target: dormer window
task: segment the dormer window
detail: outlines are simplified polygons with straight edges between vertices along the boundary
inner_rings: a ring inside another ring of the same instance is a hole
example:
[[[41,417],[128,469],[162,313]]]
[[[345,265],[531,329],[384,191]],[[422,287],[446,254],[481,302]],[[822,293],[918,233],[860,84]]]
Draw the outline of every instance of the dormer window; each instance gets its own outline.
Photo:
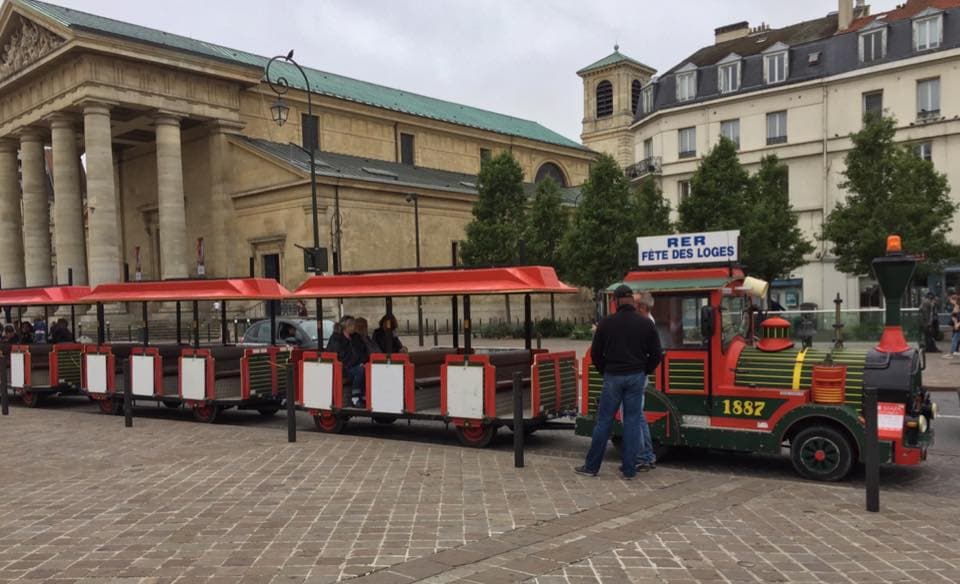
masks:
[[[764,51],[763,61],[764,63],[764,83],[769,84],[780,83],[786,81],[789,73],[789,47],[782,43],[778,42]]]
[[[921,51],[937,48],[941,46],[943,33],[943,13],[934,9],[928,8],[914,17],[913,24],[913,34],[914,50]]]
[[[650,83],[641,90],[641,109],[642,113],[647,114],[653,112],[654,102],[654,87],[652,83]]]
[[[676,78],[676,98],[678,102],[688,101],[696,98],[697,74],[697,69],[694,64],[689,63],[677,71]]]
[[[868,63],[880,60],[886,56],[887,42],[887,26],[883,23],[879,21],[875,21],[859,34],[859,59],[860,63]]]
[[[731,93],[739,90],[741,77],[741,57],[734,52],[719,62],[718,71],[718,88],[721,93]]]

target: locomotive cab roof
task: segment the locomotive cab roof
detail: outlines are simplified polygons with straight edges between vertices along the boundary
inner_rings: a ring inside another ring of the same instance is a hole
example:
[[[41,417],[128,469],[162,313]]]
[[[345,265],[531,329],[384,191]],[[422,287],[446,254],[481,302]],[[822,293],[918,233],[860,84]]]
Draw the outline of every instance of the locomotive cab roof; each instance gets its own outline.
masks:
[[[744,279],[743,269],[736,267],[712,267],[710,268],[697,268],[658,270],[634,270],[627,273],[621,282],[616,282],[607,288],[607,292],[611,293],[618,286],[622,284],[630,287],[635,290],[641,290],[649,292],[665,292],[714,290],[727,287]]]

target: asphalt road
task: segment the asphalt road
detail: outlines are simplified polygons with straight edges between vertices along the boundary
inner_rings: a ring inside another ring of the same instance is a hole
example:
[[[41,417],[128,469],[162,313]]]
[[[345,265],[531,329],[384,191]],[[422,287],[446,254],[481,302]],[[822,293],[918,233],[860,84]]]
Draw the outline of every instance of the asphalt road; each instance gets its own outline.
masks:
[[[927,461],[915,467],[886,466],[881,469],[882,488],[899,490],[939,496],[954,496],[960,476],[960,402],[955,392],[935,392],[934,399],[941,407],[940,417],[934,421],[936,441]],[[751,455],[714,451],[679,449],[659,464],[665,467],[739,476],[758,476],[799,482],[787,456]],[[377,424],[365,418],[350,420],[345,431],[353,435],[425,444],[459,445],[453,430],[438,422],[400,421],[388,426]],[[526,453],[568,458],[572,467],[580,461],[588,446],[589,438],[574,435],[571,430],[541,430],[525,439]],[[234,425],[261,426],[275,432],[275,440],[285,441],[287,424],[283,411],[267,419],[254,411],[226,410],[216,423],[226,432]],[[171,424],[196,423],[191,412],[184,409],[171,409],[143,402],[135,410],[134,427],[138,416],[168,420]],[[41,407],[52,408],[65,408],[104,417],[104,423],[123,424],[123,417],[109,417],[100,413],[95,405],[84,398],[51,398]],[[513,436],[509,430],[502,428],[489,448],[509,454],[513,452]],[[863,488],[863,469],[859,466],[841,485],[853,488]],[[298,432],[316,432],[312,419],[304,412],[298,412],[297,420]],[[611,447],[607,454],[607,462],[614,465],[618,454]],[[13,416],[21,406],[15,399],[11,412]]]

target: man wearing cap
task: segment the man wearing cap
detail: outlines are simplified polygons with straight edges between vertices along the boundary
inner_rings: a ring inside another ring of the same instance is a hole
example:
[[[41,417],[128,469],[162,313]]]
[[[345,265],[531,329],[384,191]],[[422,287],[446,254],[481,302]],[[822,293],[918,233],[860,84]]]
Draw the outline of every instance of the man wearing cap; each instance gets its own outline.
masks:
[[[658,335],[651,320],[637,313],[631,288],[621,284],[613,291],[618,310],[599,322],[590,350],[593,363],[604,379],[590,447],[584,465],[574,469],[578,474],[593,476],[598,474],[608,443],[615,415],[622,405],[624,435],[620,473],[622,478],[630,481],[637,474],[636,463],[640,442],[640,419],[643,415],[643,395],[647,375],[655,370],[661,358],[661,347]]]

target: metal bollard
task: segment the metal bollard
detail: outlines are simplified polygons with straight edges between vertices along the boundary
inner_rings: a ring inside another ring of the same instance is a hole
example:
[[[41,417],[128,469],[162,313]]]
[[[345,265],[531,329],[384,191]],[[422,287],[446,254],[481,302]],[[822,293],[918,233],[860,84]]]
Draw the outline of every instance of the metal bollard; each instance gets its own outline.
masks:
[[[108,343],[112,342],[111,335],[111,326],[109,322],[107,322],[106,325],[106,340]]]
[[[439,345],[439,340],[438,336],[437,323],[435,319],[434,326],[434,347],[438,347]]]
[[[539,350],[543,349],[542,348],[542,334],[538,332],[536,338],[536,348]]]
[[[286,396],[288,435],[288,442],[292,443],[296,442],[296,393],[294,385],[295,379],[293,363],[288,363],[286,367]]]
[[[7,367],[6,356],[0,353],[0,415],[7,416],[9,415],[9,403],[7,377]]]
[[[879,493],[879,454],[878,425],[878,397],[877,388],[865,387],[863,393],[863,412],[865,420],[865,432],[864,453],[866,500],[866,511],[871,512],[879,512],[880,508]]]
[[[131,381],[131,362],[128,358],[124,363],[123,375],[124,381],[124,396],[123,403],[124,423],[126,428],[133,427],[133,403]]]
[[[524,427],[523,410],[522,377],[520,372],[515,372],[513,376],[513,428],[515,468],[524,468]]]

